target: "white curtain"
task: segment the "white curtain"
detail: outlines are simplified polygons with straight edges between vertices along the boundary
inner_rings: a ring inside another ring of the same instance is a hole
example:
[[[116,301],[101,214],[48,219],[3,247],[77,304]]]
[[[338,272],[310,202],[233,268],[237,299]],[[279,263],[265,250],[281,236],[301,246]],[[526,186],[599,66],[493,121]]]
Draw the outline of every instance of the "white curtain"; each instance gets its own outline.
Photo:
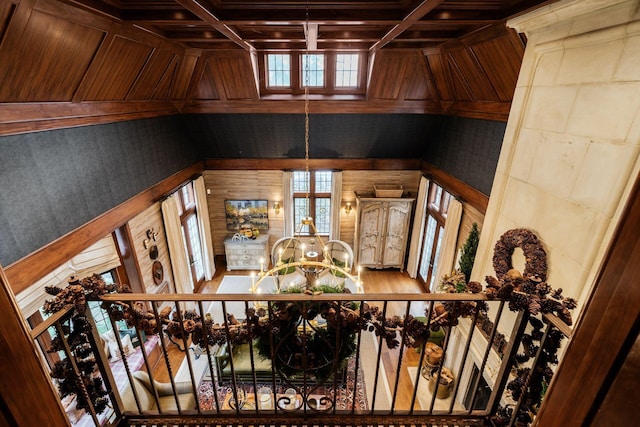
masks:
[[[329,240],[340,240],[340,217],[342,194],[342,171],[334,171],[332,174],[331,202],[331,217],[330,222],[331,226]]]
[[[408,273],[411,278],[416,278],[420,256],[420,252],[422,245],[426,213],[427,203],[427,194],[429,186],[429,180],[423,176],[420,181],[415,212],[408,257],[407,270]]]
[[[284,223],[284,237],[289,237],[293,236],[294,230],[294,209],[292,205],[293,201],[293,173],[290,171],[283,171],[283,201]]]
[[[177,198],[173,194],[161,203],[162,212],[165,229],[175,284],[176,293],[193,293],[194,288],[182,231],[177,202]]]
[[[444,231],[444,235],[441,244],[440,253],[440,257],[438,261],[436,274],[434,283],[440,283],[441,278],[446,274],[450,274],[453,270],[457,249],[456,245],[462,213],[462,203],[456,199],[452,198],[448,208],[446,221]]]
[[[201,176],[193,182],[195,195],[198,224],[202,249],[203,266],[204,270],[205,280],[211,280],[215,272],[215,263],[211,232],[210,220],[208,210],[206,190],[203,177]]]

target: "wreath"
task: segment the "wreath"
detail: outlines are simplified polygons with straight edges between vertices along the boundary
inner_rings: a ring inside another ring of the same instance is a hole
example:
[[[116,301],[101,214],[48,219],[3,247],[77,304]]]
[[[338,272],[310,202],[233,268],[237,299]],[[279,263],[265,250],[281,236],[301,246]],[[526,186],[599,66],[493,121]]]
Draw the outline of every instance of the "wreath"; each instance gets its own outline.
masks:
[[[508,272],[513,269],[512,260],[513,253],[516,248],[521,248],[525,257],[525,269],[523,275],[527,277],[537,278],[541,281],[545,281],[547,272],[547,260],[546,253],[541,243],[535,234],[529,230],[525,229],[513,229],[504,233],[495,245],[493,259],[493,267],[499,279],[503,279]]]
[[[493,265],[497,278],[490,276],[486,276],[487,288],[485,292],[490,299],[499,298],[509,300],[509,308],[513,311],[525,310],[534,315],[541,313],[552,313],[556,315],[568,325],[572,324],[571,310],[577,306],[576,299],[563,297],[561,288],[555,290],[546,282],[547,274],[547,255],[540,241],[534,233],[526,229],[513,229],[504,233],[495,245],[493,260]],[[523,274],[513,268],[512,261],[513,251],[518,247],[522,248],[525,258],[525,269]]]

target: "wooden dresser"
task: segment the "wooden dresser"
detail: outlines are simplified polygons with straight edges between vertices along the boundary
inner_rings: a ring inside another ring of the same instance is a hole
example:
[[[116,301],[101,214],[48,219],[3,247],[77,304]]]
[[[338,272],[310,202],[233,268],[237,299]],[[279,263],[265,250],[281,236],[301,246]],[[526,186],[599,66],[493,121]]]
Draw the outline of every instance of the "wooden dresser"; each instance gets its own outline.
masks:
[[[265,264],[265,269],[269,264],[270,257],[269,250],[269,235],[265,234],[261,234],[254,239],[235,239],[231,233],[224,241],[227,270],[259,270],[261,267],[260,261],[262,257]]]

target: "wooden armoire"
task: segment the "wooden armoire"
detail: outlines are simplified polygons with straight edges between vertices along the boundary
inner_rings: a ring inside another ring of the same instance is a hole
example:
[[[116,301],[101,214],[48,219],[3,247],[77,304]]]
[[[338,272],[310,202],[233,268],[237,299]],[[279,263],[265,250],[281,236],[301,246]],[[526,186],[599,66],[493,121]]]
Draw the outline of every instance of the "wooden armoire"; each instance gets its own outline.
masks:
[[[374,268],[399,268],[402,272],[405,262],[405,255],[408,243],[414,198],[383,198],[357,194],[357,212],[354,242],[355,250],[354,254],[357,265]]]

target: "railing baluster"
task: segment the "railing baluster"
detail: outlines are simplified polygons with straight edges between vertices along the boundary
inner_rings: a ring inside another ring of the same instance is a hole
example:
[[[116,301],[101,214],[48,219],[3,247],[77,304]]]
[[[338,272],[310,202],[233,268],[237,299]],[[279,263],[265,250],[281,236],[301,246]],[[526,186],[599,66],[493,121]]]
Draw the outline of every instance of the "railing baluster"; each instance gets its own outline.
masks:
[[[169,378],[173,392],[174,399],[176,403],[176,408],[179,405],[175,382],[165,342],[163,335],[163,331],[161,330],[158,335],[159,335],[159,339],[167,370]],[[158,325],[162,325],[157,306],[157,301],[151,301],[155,319]]]
[[[495,338],[501,318],[505,303],[504,301],[500,301],[500,302],[494,323],[490,334],[481,365],[479,369],[479,374],[475,380],[472,387],[473,393],[470,405],[467,411],[467,414],[470,414],[473,410],[477,396],[477,393],[481,378],[483,374],[490,354],[493,347],[493,341]]]
[[[340,338],[341,330],[341,323],[339,320],[337,323],[336,338],[334,343],[335,347],[334,355],[333,360],[333,365],[335,369],[333,373],[333,399],[334,403],[332,412],[335,416],[337,409],[337,394],[336,392],[338,384],[337,383],[337,377],[340,370],[339,361],[339,357],[341,337]],[[343,308],[342,303],[338,302],[336,303],[337,307],[338,318],[340,320]]]
[[[446,328],[446,332],[444,342],[442,348],[443,349],[442,356],[440,363],[437,369],[435,385],[432,395],[430,405],[429,412],[432,413],[435,405],[435,401],[440,383],[441,376],[443,367],[447,357],[447,352],[449,343],[451,339],[452,329],[449,323]],[[457,312],[456,308],[459,302],[454,300],[452,312]]]
[[[490,408],[489,413],[491,414],[495,414],[501,397],[507,382],[508,377],[514,362],[514,357],[520,344],[522,335],[528,323],[529,313],[527,312],[519,311],[517,315],[505,354],[503,358],[498,376],[497,384],[492,391],[487,407]]]
[[[184,318],[179,304],[176,304],[175,307],[176,312],[177,320],[180,326],[184,351],[185,353],[189,371],[192,379],[192,386],[193,384],[193,370],[191,360],[189,354],[189,350],[187,338],[187,334],[184,328]],[[176,397],[177,409],[179,414],[182,414],[182,409],[178,399]],[[155,385],[153,379],[150,374],[151,382],[155,390]],[[174,395],[177,394],[177,391],[174,384],[174,390],[173,388]],[[158,407],[161,414],[162,412],[159,404]]]
[[[414,408],[418,390],[420,380],[425,356],[426,346],[426,341],[422,346],[422,348],[419,360],[417,373],[416,374],[416,379],[413,391],[409,412],[411,415],[414,411],[413,407]],[[431,317],[433,310],[434,302],[432,301],[428,306],[426,321],[427,328],[431,333]],[[422,411],[426,408],[421,408]]]
[[[401,369],[403,358],[403,351],[405,346],[404,344],[406,336],[406,325],[404,325],[402,329],[399,351],[398,361],[396,371],[395,381],[393,394],[391,408],[392,415],[395,411],[398,388],[400,380],[401,374]],[[404,318],[406,320],[410,313],[411,301],[407,301],[406,304],[406,308]]]
[[[216,385],[215,380],[213,358],[212,360],[211,349],[209,343],[209,338],[210,330],[207,328],[203,328],[205,347],[206,352],[208,360],[209,372],[212,383],[213,394],[217,412],[220,413],[220,407]],[[201,313],[204,313],[202,301],[198,301],[198,305]],[[200,405],[198,405],[198,411],[201,411]]]
[[[255,412],[257,413],[259,410],[259,401],[257,391],[257,384],[255,364],[254,357],[254,353],[253,340],[249,340],[249,348],[250,362],[253,384],[253,390],[255,406]],[[247,301],[244,302],[245,308],[245,313],[248,313],[249,305]],[[257,306],[255,309],[257,310]]]
[[[240,414],[240,402],[238,398],[238,391],[237,382],[234,363],[233,350],[231,344],[231,338],[229,326],[229,322],[226,321],[227,317],[227,311],[226,302],[222,300],[222,305],[223,317],[225,320],[224,325],[225,329],[226,337],[227,350],[229,357],[230,370],[231,374],[231,379],[233,387],[232,392],[236,408],[235,407],[236,414]],[[214,394],[216,391],[214,388]]]
[[[462,359],[461,360],[461,365],[458,370],[458,378],[461,377],[463,372],[466,365],[466,362],[469,357],[469,349],[473,338],[474,332],[476,328],[476,324],[480,311],[476,304],[476,308],[475,312],[466,341]],[[453,413],[453,409],[455,402],[460,383],[459,379],[455,384],[449,408],[449,414]],[[437,392],[437,385],[436,390]]]
[[[358,375],[360,364],[361,341],[362,333],[362,329],[359,329],[357,333],[357,340],[355,358],[354,364],[355,366],[354,378],[353,391],[353,396],[357,396]],[[362,318],[364,307],[364,301],[360,299],[359,317]],[[355,405],[356,401],[355,397],[352,401],[351,414],[355,414]]]
[[[383,338],[381,334],[378,341],[378,347],[376,367],[375,375],[374,380],[374,387],[372,397],[372,401],[370,413],[373,414],[375,409],[375,402],[376,402],[378,382],[380,367],[382,351],[382,346]],[[386,314],[388,305],[388,301],[383,301],[383,308],[382,317],[386,319]]]
[[[136,387],[134,387],[134,381],[128,362],[127,358],[124,354],[122,345],[119,333],[114,333],[118,331],[118,327],[115,320],[111,316],[109,317],[116,342],[121,356],[121,360],[125,369],[126,374],[129,381],[136,405],[139,413],[142,413],[142,408]],[[154,397],[157,405],[159,399],[156,392],[154,393]]]
[[[117,391],[117,386],[111,371],[105,364],[108,359],[108,354],[104,354],[102,348],[96,343],[100,343],[100,338],[95,321],[91,313],[91,310],[87,309],[86,312],[87,319],[91,326],[91,344],[99,371],[110,400],[112,403],[114,412],[119,417],[121,413],[119,408],[122,408],[122,402]]]
[[[551,324],[547,324],[545,330],[544,334],[540,340],[540,344],[537,350],[534,358],[531,364],[531,367],[526,379],[522,387],[523,391],[517,401],[515,408],[513,410],[509,424],[511,427],[514,423],[526,394],[524,391],[528,389],[530,382],[535,370],[539,359],[542,352],[549,333],[553,327]]]
[[[271,360],[275,360],[275,349],[273,335],[273,302],[267,301],[268,314],[269,336],[270,356]],[[277,413],[278,407],[277,401],[278,401],[276,390],[276,381],[275,364],[271,363],[272,388],[273,396],[272,395],[273,414]]]

